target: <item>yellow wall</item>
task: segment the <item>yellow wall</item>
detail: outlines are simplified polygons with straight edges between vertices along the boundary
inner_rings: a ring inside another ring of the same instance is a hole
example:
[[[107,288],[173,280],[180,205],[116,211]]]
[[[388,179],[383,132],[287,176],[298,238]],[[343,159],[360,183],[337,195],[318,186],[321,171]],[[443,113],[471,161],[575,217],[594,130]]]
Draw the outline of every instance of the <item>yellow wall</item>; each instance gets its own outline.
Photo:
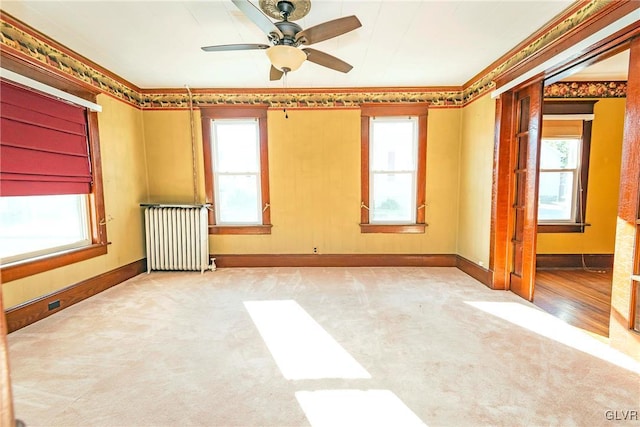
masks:
[[[428,119],[427,168],[427,230],[425,234],[361,234],[358,226],[360,211],[360,115],[359,109],[289,110],[288,120],[279,108],[268,112],[272,235],[218,235],[210,237],[212,254],[306,254],[316,247],[324,254],[391,253],[456,253],[478,264],[488,266],[495,102],[487,95],[460,109],[430,109]],[[110,97],[102,95],[98,98],[104,109],[99,115],[106,212],[110,220],[106,228],[111,244],[107,255],[4,284],[3,291],[6,306],[11,307],[137,260],[144,258],[143,227],[140,202],[194,202],[193,165],[191,143],[191,118],[188,111],[140,111]],[[624,99],[602,99],[596,105],[596,119],[593,130],[587,219],[594,225],[584,234],[540,235],[538,241],[539,253],[612,252],[613,246],[624,105]],[[198,202],[205,201],[200,114],[195,111],[194,121]]]
[[[490,236],[491,201],[494,137],[495,109],[495,101],[488,94],[462,108],[462,116],[460,156],[459,166],[460,170],[459,203],[457,253],[467,259],[488,268],[489,264]]]
[[[196,182],[198,197],[194,198],[194,183],[193,174],[194,170],[191,131],[191,119],[188,111],[143,111],[143,123],[146,149],[149,189],[149,201],[161,203],[204,203],[204,185],[200,112],[196,109],[193,114],[193,127],[196,157],[195,167],[197,178]]]
[[[100,95],[97,102],[103,106],[103,111],[98,114],[106,215],[109,220],[107,224],[107,236],[111,244],[108,248],[108,254],[15,281],[2,284],[2,289],[5,309],[53,292],[108,271],[144,258],[143,227],[141,211],[139,204],[147,198],[147,183],[142,126],[142,112],[108,96]]]
[[[360,113],[358,109],[308,110],[288,110],[288,120],[279,108],[268,112],[271,215],[273,226],[271,235],[218,235],[210,237],[212,254],[288,254],[311,253],[315,246],[322,253],[455,253],[457,205],[455,195],[457,191],[460,114],[458,109],[429,111],[427,154],[427,232],[419,235],[361,234],[359,229],[360,207]],[[187,111],[145,111],[144,116],[150,195],[156,201],[190,201],[193,193],[189,123]],[[198,115],[198,165],[202,164],[200,124]],[[200,173],[199,186],[204,188],[204,181]]]
[[[620,170],[621,164],[621,154],[625,108],[625,99],[600,99],[594,106],[594,121],[592,127],[592,135],[587,198],[586,220],[591,226],[586,228],[584,233],[538,233],[537,252],[543,254],[599,253],[606,254],[614,254]]]

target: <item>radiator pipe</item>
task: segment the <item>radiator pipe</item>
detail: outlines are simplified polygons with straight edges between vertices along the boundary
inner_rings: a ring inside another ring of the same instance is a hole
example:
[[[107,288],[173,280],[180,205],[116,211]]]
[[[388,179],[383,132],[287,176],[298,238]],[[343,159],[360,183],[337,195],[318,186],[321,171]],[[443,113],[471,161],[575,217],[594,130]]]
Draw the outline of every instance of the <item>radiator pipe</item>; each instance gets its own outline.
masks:
[[[198,204],[198,200],[199,188],[197,178],[197,163],[196,159],[195,136],[194,122],[193,99],[192,94],[188,85],[185,85],[188,94],[189,100],[190,133],[191,138],[192,158],[193,184],[193,196],[194,204]]]

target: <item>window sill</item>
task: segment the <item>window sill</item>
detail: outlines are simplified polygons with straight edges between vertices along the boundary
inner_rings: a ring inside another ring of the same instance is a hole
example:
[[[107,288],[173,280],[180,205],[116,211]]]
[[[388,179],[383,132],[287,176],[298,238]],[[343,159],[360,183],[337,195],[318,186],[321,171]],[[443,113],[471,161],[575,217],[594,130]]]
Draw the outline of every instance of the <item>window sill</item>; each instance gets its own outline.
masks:
[[[101,244],[94,244],[80,248],[73,249],[42,256],[37,258],[33,258],[14,262],[0,266],[0,282],[3,283],[19,279],[85,260],[106,254],[107,252],[107,243]]]
[[[361,233],[386,233],[409,234],[421,234],[425,233],[426,224],[360,224]]]
[[[592,224],[538,224],[537,229],[537,233],[584,233],[586,227],[590,226]]]
[[[219,226],[217,225],[209,226],[209,234],[224,234],[247,235],[260,235],[271,234],[271,230],[272,226],[270,223],[266,225],[236,226]]]

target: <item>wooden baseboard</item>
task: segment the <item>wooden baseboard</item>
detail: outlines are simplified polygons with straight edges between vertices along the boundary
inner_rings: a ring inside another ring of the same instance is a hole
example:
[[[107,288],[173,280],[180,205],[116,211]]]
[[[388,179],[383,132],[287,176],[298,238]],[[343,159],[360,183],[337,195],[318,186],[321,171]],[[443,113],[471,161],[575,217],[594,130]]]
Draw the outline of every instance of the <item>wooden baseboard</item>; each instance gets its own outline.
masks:
[[[78,302],[97,294],[109,288],[146,271],[146,259],[142,259],[62,289],[53,293],[11,308],[5,311],[8,331],[10,333],[51,315]],[[55,307],[50,309],[50,304]]]
[[[221,268],[234,267],[362,267],[391,266],[452,267],[456,267],[456,255],[452,254],[234,254],[226,255],[211,255],[215,260],[216,266]]]
[[[470,276],[484,284],[488,287],[493,289],[493,272],[477,264],[472,262],[465,258],[459,255],[456,255],[456,267]]]
[[[564,268],[583,268],[583,256],[584,258],[584,263],[587,268],[604,268],[606,269],[613,268],[613,264],[614,254],[538,254],[536,257],[536,267],[541,269]]]

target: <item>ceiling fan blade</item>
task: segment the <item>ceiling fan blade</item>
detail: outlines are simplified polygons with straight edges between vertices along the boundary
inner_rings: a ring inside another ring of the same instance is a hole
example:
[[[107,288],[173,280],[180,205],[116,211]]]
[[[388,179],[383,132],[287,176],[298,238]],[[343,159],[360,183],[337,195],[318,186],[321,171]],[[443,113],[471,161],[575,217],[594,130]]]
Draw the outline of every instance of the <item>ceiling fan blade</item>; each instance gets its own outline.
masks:
[[[349,72],[353,67],[349,64],[333,56],[323,52],[310,48],[305,48],[301,49],[307,54],[307,60],[328,68],[345,73]]]
[[[201,49],[206,52],[225,51],[250,50],[261,49],[267,49],[271,46],[263,44],[230,44],[228,45],[219,45],[202,47]]]
[[[282,33],[268,17],[258,8],[254,4],[247,0],[232,0],[235,5],[264,32],[268,35],[275,33],[278,37],[280,39],[284,37]]]
[[[284,73],[280,70],[276,68],[272,65],[270,71],[270,80],[273,81],[280,80],[282,77]]]
[[[356,16],[348,16],[323,23],[306,29],[296,34],[296,41],[300,41],[304,44],[308,45],[320,42],[346,33],[363,26]]]

